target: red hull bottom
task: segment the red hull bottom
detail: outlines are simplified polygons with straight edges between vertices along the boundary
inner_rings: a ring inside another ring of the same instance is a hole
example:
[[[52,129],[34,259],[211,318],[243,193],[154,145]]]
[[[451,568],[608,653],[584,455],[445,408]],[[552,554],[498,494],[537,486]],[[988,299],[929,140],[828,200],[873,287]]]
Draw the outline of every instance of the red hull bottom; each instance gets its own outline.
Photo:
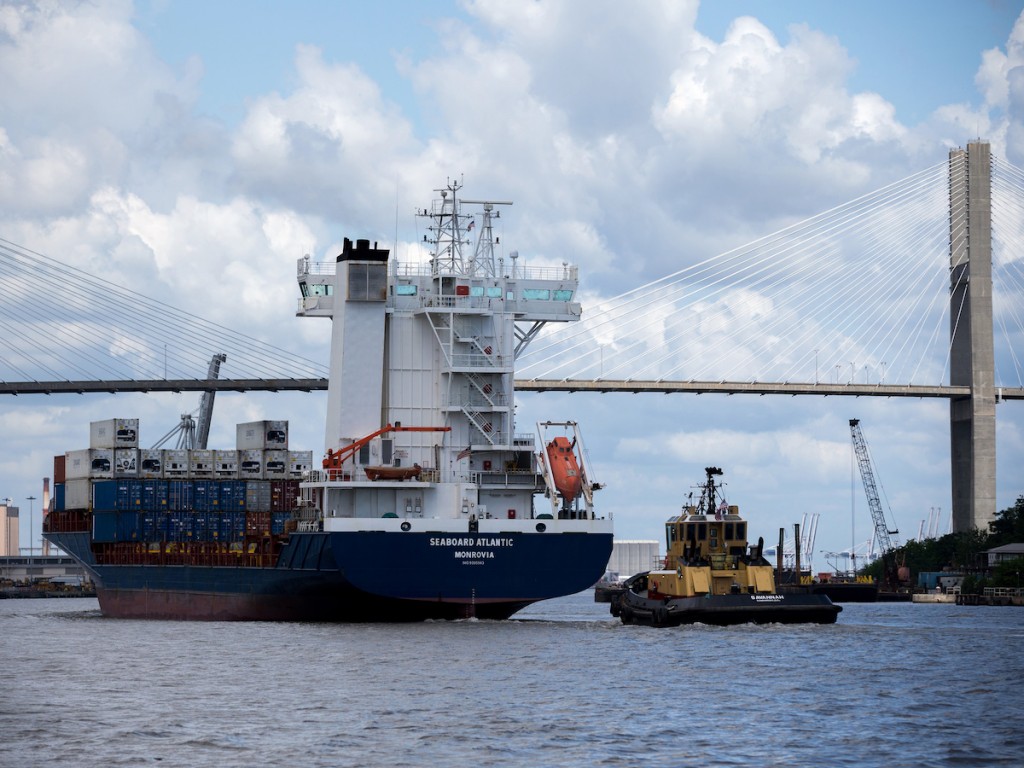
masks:
[[[535,600],[504,601],[450,601],[400,600],[363,594],[343,596],[315,595],[278,595],[142,589],[109,589],[100,587],[96,590],[101,610],[105,616],[116,618],[217,621],[386,622],[413,622],[434,619],[448,620],[471,618],[505,620]]]

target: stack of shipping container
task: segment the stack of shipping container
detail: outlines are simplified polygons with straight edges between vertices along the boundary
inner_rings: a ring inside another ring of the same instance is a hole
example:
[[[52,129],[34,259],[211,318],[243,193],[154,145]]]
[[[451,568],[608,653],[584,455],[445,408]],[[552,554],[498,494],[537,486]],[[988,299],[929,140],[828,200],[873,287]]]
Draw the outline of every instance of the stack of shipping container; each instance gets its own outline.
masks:
[[[312,467],[312,451],[288,451],[288,421],[260,421],[238,425],[235,450],[139,449],[139,419],[111,419],[90,424],[90,447],[54,457],[54,511],[91,510],[93,542],[135,542],[139,543],[198,542],[240,544],[244,539],[283,534],[298,505],[300,480]]]

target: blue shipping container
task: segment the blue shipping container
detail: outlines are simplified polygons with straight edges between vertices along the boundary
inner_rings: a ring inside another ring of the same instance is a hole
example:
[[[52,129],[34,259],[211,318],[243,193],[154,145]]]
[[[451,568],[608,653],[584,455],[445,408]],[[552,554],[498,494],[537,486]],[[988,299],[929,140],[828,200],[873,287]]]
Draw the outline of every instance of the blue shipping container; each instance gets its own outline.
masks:
[[[131,511],[119,511],[117,514],[117,541],[139,541],[143,540],[143,532],[141,526],[141,516],[139,512]]]
[[[149,510],[158,510],[160,511],[168,509],[168,486],[167,481],[159,480],[147,480],[140,481],[142,486],[141,495],[142,507]]]
[[[226,481],[220,481],[220,507],[222,511],[233,510],[244,510],[246,507],[246,481],[236,480],[228,480]]]
[[[192,514],[186,511],[176,510],[168,513],[168,540],[172,542],[184,542],[190,540],[191,536],[192,518]]]
[[[117,513],[113,511],[107,512],[94,512],[93,517],[93,530],[92,539],[96,542],[113,542],[117,540]]]
[[[245,513],[242,511],[228,511],[222,513],[220,520],[220,534],[219,539],[222,541],[240,541],[244,537],[245,529]]]
[[[192,511],[194,503],[194,490],[192,481],[184,480],[172,480],[168,482],[168,508],[173,511]]]
[[[206,512],[216,511],[219,509],[220,495],[220,481],[210,480],[196,480],[194,483],[194,507],[197,511]]]
[[[293,517],[290,511],[275,511],[271,513],[271,533],[274,535],[280,535],[284,533],[285,523]]]
[[[65,507],[65,485],[62,483],[55,483],[54,488],[54,507],[55,511],[64,511]]]

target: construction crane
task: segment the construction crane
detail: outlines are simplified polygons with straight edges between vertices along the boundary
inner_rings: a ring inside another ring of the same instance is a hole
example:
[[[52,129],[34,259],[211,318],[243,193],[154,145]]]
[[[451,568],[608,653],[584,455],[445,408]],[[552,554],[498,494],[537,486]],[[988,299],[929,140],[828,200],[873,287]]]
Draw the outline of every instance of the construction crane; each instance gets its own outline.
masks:
[[[152,448],[156,449],[161,447],[177,435],[176,448],[181,449],[203,449],[207,447],[215,394],[215,390],[207,390],[201,396],[197,422],[190,413],[182,414],[179,424],[162,437]],[[226,361],[226,354],[218,353],[213,356],[209,365],[207,379],[212,380],[219,378],[220,364]]]
[[[875,531],[875,544],[879,547],[883,564],[883,580],[888,587],[894,589],[900,584],[899,573],[900,563],[896,563],[896,549],[899,545],[897,537],[898,529],[890,530],[884,515],[874,477],[870,456],[867,445],[860,428],[858,419],[851,419],[849,423],[855,452],[869,508],[873,519]]]

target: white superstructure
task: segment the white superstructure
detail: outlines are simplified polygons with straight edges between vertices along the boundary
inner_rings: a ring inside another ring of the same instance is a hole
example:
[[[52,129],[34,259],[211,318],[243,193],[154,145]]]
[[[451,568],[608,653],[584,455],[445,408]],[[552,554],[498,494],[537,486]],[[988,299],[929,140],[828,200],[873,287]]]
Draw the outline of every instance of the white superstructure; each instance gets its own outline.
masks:
[[[457,183],[449,183],[431,209],[417,212],[431,221],[425,239],[433,248],[428,264],[401,264],[368,240],[347,241],[336,262],[316,263],[306,257],[298,261],[299,315],[333,319],[324,468],[313,471],[305,487],[312,519],[323,520],[324,530],[354,530],[373,517],[378,528],[399,530],[402,518],[437,518],[440,530],[464,530],[467,522],[483,531],[491,527],[486,521],[502,520],[501,530],[534,528],[531,521],[541,516],[581,531],[610,530],[610,522],[594,520],[592,474],[578,451],[584,490],[571,504],[533,506],[535,493],[551,496],[555,483],[537,457],[535,435],[516,432],[514,417],[514,361],[546,323],[578,321],[582,309],[575,299],[578,282],[577,267],[533,268],[522,265],[513,250],[507,259],[498,257],[491,222],[505,202],[459,200]],[[579,434],[575,424],[564,422],[569,435]]]

